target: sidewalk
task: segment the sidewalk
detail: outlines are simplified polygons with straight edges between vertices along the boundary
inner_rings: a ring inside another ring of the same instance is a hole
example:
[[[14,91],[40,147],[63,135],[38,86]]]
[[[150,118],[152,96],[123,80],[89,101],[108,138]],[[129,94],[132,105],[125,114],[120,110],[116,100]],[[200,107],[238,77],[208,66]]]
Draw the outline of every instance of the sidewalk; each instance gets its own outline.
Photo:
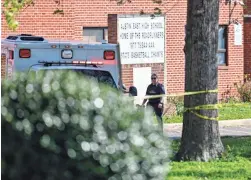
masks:
[[[219,121],[219,128],[221,136],[251,136],[251,119],[242,119],[240,120],[233,120]],[[182,123],[173,123],[171,124],[164,124],[164,132],[167,133],[170,138],[179,138],[181,137],[182,129]]]

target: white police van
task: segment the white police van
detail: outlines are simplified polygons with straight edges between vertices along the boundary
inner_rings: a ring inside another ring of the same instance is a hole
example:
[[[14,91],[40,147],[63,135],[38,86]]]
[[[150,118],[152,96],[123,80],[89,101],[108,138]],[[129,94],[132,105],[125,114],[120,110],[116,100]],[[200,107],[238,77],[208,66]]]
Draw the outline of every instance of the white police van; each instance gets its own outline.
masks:
[[[114,87],[119,88],[123,87],[121,78],[121,65],[119,59],[119,48],[117,44],[101,43],[89,44],[79,41],[63,41],[61,40],[49,41],[39,36],[35,36],[28,34],[17,35],[9,36],[3,40],[1,46],[2,52],[1,56],[6,62],[6,76],[11,77],[14,72],[36,71],[47,70],[72,70],[80,72],[84,75],[95,77],[100,81],[105,81],[110,83]]]

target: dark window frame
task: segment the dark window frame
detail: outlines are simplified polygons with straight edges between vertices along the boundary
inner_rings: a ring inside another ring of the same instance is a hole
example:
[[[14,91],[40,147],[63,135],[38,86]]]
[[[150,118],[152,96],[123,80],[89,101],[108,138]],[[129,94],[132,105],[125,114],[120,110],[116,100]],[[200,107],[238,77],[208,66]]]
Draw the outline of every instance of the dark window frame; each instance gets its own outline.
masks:
[[[29,73],[30,72],[33,71],[37,73],[37,72],[41,72],[44,73],[46,71],[73,71],[80,74],[81,75],[85,76],[85,78],[89,78],[87,79],[93,78],[99,82],[97,83],[105,84],[113,88],[118,89],[118,85],[116,83],[114,78],[110,72],[106,70],[94,69],[77,69],[73,68],[65,69],[60,69],[56,68],[54,69],[37,69],[39,70],[30,69]],[[104,79],[102,81],[102,76],[107,78],[110,80],[108,81],[103,81]],[[96,76],[93,76],[94,75]]]
[[[223,35],[225,39],[225,49],[219,49],[219,47],[218,47],[217,54],[220,53],[225,53],[225,63],[221,64],[220,64],[217,62],[219,66],[227,66],[229,65],[228,50],[228,29],[229,31],[228,25],[224,24],[219,25],[219,28],[224,27],[224,35]],[[219,42],[219,38],[218,36],[218,40]],[[218,46],[218,44],[216,45]],[[217,60],[218,62],[218,59]]]
[[[105,40],[105,30],[109,31],[108,30],[108,27],[104,26],[99,26],[101,27],[83,27],[83,34],[85,29],[90,30],[102,30],[103,32],[103,40]],[[108,40],[108,39],[107,38],[107,40]]]
[[[9,58],[7,59],[14,59],[14,51],[13,50],[9,50]]]

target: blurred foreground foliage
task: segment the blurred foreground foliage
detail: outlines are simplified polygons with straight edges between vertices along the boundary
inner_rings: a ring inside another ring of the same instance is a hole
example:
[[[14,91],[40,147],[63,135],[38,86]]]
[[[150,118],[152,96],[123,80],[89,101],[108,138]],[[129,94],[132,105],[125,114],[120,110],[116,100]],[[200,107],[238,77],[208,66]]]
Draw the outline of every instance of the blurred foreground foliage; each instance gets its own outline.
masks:
[[[140,109],[136,109],[130,99],[115,90],[110,88],[72,72],[49,71],[39,76],[27,76],[23,74],[16,76],[11,80],[2,80],[2,122],[2,178],[6,180],[12,179],[29,180],[76,180],[80,179],[97,180],[107,179],[111,180],[119,179],[124,180],[135,179],[139,180],[160,179],[164,179],[166,172],[169,155],[169,144],[166,137],[162,136],[156,126],[154,126],[152,112],[147,110]]]

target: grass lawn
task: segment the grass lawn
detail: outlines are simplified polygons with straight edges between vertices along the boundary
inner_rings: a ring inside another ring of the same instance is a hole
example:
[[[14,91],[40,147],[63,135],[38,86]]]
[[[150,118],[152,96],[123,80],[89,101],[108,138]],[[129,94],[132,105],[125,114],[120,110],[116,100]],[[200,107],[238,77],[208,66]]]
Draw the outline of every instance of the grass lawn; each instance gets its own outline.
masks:
[[[171,170],[165,180],[225,180],[251,180],[251,137],[245,137],[231,138],[227,138],[222,138],[222,141],[225,147],[225,152],[223,157],[219,160],[208,162],[171,162]],[[173,141],[173,152],[178,150],[179,141]]]
[[[219,120],[227,120],[242,119],[246,119],[251,118],[251,103],[241,103],[245,106],[240,106],[224,107],[219,109]],[[183,120],[183,116],[181,115],[182,116],[175,115],[177,116],[165,117],[167,116],[163,117],[164,124],[165,123],[181,123]],[[234,106],[234,103],[233,104]]]

